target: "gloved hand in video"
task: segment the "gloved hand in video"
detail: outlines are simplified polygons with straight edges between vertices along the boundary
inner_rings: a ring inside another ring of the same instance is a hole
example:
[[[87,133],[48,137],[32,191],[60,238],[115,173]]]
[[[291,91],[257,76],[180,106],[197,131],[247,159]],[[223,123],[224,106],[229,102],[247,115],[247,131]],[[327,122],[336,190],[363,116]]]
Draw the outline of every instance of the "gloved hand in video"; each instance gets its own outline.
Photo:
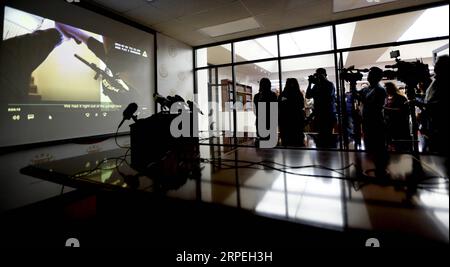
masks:
[[[55,28],[68,39],[74,39],[78,44],[85,43],[85,45],[90,37],[90,36],[81,30],[77,28],[64,24],[63,23],[55,22]]]

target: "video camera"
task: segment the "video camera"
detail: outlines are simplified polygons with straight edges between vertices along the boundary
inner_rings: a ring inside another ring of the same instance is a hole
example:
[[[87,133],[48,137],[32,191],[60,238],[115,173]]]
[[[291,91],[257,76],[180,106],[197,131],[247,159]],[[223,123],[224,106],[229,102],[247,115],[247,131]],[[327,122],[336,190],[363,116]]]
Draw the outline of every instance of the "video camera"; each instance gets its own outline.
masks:
[[[428,65],[423,63],[423,61],[419,60],[414,61],[416,62],[407,62],[400,59],[400,51],[392,51],[391,54],[391,58],[395,58],[397,64],[384,66],[387,68],[395,70],[388,70],[384,71],[384,78],[391,80],[396,80],[400,81],[404,83],[409,87],[414,88],[420,83],[429,83],[431,80],[430,70]]]
[[[408,62],[400,60],[400,51],[394,51],[390,53],[391,58],[395,58],[396,64],[390,65],[385,66],[386,68],[395,70],[388,70],[384,71],[384,78],[391,80],[395,79],[402,82],[406,84],[406,94],[409,100],[416,100],[416,89],[419,83],[423,83],[427,84],[431,83],[431,77],[429,67],[428,65],[423,63],[420,59],[413,62]],[[413,140],[418,140],[418,126],[416,114],[415,107],[414,105],[410,105],[409,109],[412,122],[412,126]],[[418,145],[415,141],[413,150],[418,152]]]
[[[367,69],[355,69],[355,66],[352,66],[346,69],[341,69],[340,72],[340,76],[342,80],[352,83],[355,83],[362,80],[364,76],[363,73],[366,73],[370,71]]]
[[[313,84],[318,84],[320,80],[319,76],[317,75],[319,74],[312,74],[314,75],[310,75],[308,78],[308,81],[312,83]]]

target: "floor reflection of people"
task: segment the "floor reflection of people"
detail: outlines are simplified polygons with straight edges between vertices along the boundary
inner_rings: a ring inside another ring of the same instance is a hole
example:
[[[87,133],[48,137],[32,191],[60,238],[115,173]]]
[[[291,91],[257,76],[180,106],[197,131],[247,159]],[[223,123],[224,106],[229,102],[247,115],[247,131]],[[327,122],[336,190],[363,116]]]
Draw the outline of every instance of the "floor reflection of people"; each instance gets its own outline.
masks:
[[[386,177],[387,173],[386,170],[389,158],[388,156],[386,144],[386,134],[385,123],[383,115],[383,109],[386,97],[386,90],[379,84],[383,77],[383,70],[377,67],[371,68],[368,76],[369,86],[359,91],[359,96],[363,105],[362,115],[363,119],[362,123],[363,127],[364,139],[366,149],[371,155],[374,161],[376,170],[375,171],[375,176],[382,178]]]
[[[389,82],[385,84],[387,94],[386,103],[384,107],[384,114],[386,123],[387,135],[387,139],[389,144],[397,151],[402,151],[407,150],[409,144],[406,140],[411,140],[409,120],[409,107],[407,103],[408,101],[406,97],[401,94],[399,90],[394,83]]]
[[[336,122],[336,107],[335,103],[336,99],[336,92],[334,84],[327,79],[327,73],[325,69],[319,67],[314,75],[310,77],[308,87],[305,98],[314,100],[314,128],[317,129],[318,135],[317,145],[320,147],[328,147],[333,146],[334,141],[333,138],[333,129]]]
[[[279,125],[281,141],[283,146],[304,146],[304,124],[305,120],[304,107],[304,97],[300,90],[300,86],[296,78],[287,79],[285,88],[279,97]]]

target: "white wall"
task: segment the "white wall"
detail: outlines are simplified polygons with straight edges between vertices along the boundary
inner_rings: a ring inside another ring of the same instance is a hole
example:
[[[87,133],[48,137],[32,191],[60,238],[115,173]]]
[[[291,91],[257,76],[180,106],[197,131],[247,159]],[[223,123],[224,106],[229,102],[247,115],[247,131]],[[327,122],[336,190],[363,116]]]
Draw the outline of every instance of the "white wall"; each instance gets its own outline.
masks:
[[[186,100],[194,100],[193,89],[193,48],[183,43],[162,34],[157,34],[157,65],[158,93],[164,96],[171,95],[179,95]]]
[[[208,70],[202,70],[197,72],[197,90],[198,88],[197,102],[200,107],[200,109],[204,112],[209,110],[208,97]],[[208,59],[207,49],[199,49],[196,56],[198,66],[206,66]],[[208,119],[203,116],[199,116],[199,131],[203,132],[204,131],[208,131],[209,127],[209,123]],[[206,112],[207,114],[210,112]]]
[[[157,34],[157,79],[158,85],[157,90],[159,94],[165,97],[168,96],[178,95],[182,97],[187,101],[192,100],[199,104],[200,108],[204,113],[208,110],[207,97],[207,82],[199,82],[199,92],[201,92],[198,96],[194,96],[194,82],[193,59],[193,48],[181,42],[162,34]],[[200,131],[206,131],[208,128],[208,119],[206,115],[199,115],[199,125]],[[202,81],[207,81],[207,72],[199,72],[198,79]],[[206,63],[206,58],[204,60]]]

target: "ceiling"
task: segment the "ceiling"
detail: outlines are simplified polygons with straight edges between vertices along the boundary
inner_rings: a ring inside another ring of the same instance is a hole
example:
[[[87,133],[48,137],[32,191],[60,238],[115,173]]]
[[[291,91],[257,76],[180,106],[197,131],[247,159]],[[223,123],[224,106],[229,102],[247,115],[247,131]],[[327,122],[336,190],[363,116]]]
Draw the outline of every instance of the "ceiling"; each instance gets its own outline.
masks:
[[[441,2],[441,0],[400,0],[374,6],[333,13],[333,0],[152,0],[90,0],[106,9],[129,19],[137,22],[192,46],[196,46],[278,31],[304,26],[359,16],[435,2]],[[217,37],[211,37],[200,31],[201,29],[248,18],[254,17],[261,27],[255,29]],[[355,2],[355,0],[338,0],[342,2]]]
[[[338,48],[356,47],[373,44],[420,39],[448,35],[449,31],[449,13],[448,6],[442,6],[433,8],[356,22],[337,25],[337,42]],[[393,60],[389,57],[392,50],[400,50],[402,60],[413,60],[417,58],[431,59],[433,51],[448,44],[448,40],[406,45],[394,47],[388,47],[343,53],[343,60],[345,67],[354,66],[360,67],[375,64],[393,64]],[[288,33],[280,35],[281,56],[285,56],[333,50],[331,27],[323,27],[309,30]],[[237,58],[237,62],[255,60],[267,58],[273,58],[277,56],[277,38],[273,35],[269,36],[235,43],[235,50]],[[334,67],[334,54],[320,56],[283,60],[282,65],[283,72],[314,69],[318,67]],[[209,64],[216,65],[231,63],[231,44],[217,46],[200,49],[197,53],[197,59],[198,67],[203,67]],[[278,72],[278,61],[273,61],[250,64],[251,70],[260,75],[258,68],[265,72],[274,73]],[[239,66],[239,71],[246,66]],[[435,28],[434,25],[441,25]]]

